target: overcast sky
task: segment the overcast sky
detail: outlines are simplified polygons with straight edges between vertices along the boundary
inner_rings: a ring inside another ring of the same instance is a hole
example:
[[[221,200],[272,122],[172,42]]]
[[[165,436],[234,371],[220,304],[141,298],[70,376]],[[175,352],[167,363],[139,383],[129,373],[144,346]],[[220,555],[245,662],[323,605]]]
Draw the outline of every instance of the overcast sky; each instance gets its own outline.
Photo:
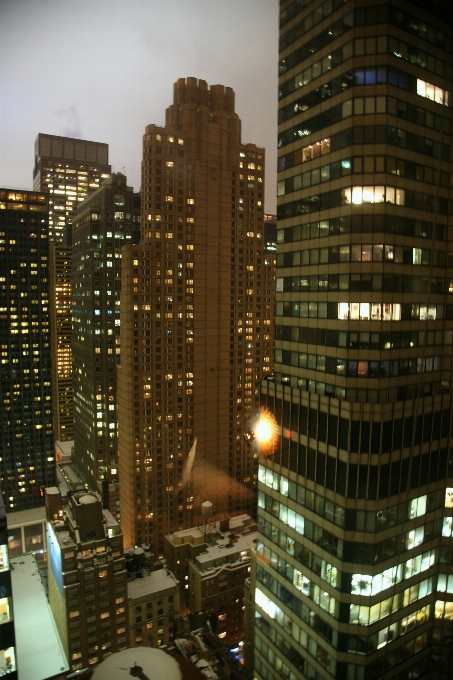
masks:
[[[242,142],[265,146],[267,155],[265,211],[274,214],[276,202],[276,164],[278,0],[0,0],[0,186],[31,189],[35,138],[39,132],[109,143],[109,161],[117,172],[124,168],[130,185],[139,190],[142,135],[147,124],[164,125],[166,107],[172,103],[174,81],[190,76],[206,80],[208,85],[223,84],[235,90],[235,109],[242,121]]]

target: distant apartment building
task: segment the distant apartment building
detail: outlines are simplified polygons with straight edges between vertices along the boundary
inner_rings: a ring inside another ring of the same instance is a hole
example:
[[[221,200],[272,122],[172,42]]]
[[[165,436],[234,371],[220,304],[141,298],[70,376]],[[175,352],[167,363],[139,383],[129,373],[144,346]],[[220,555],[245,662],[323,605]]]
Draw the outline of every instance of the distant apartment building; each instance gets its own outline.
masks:
[[[35,156],[33,176],[34,190],[49,193],[50,286],[51,294],[52,359],[52,371],[54,387],[54,428],[56,440],[71,441],[74,437],[72,384],[71,377],[72,359],[70,331],[71,317],[71,261],[72,223],[78,207],[87,195],[95,191],[110,174],[111,168],[108,162],[108,144],[39,133],[35,142]]]
[[[121,262],[123,247],[127,244],[138,244],[140,237],[140,196],[127,186],[126,176],[116,172],[80,205],[73,222],[72,270],[73,287],[72,294],[73,306],[72,339],[73,361],[74,419],[75,426],[73,459],[85,480],[96,490],[103,480],[118,484],[117,417],[117,383],[116,368],[120,361],[120,322]]]
[[[254,547],[256,542],[256,523],[249,515],[241,515],[230,519],[226,519],[216,523],[201,521],[198,527],[180,531],[166,536],[165,551],[166,564],[179,581],[180,587],[180,615],[195,614],[201,612],[208,617],[216,635],[228,645],[234,645],[244,639],[244,584],[250,573],[250,549]]]
[[[49,600],[59,634],[72,671],[96,664],[111,653],[128,647],[129,629],[127,606],[127,575],[123,553],[122,535],[118,524],[110,512],[102,507],[101,497],[96,492],[79,492],[71,496],[69,505],[63,507],[60,492],[55,486],[45,489],[47,520],[48,580]]]
[[[118,370],[118,403],[121,522],[127,543],[148,542],[157,556],[162,556],[165,534],[196,523],[196,510],[207,497],[214,503],[218,518],[253,510],[256,492],[257,458],[244,438],[258,414],[260,378],[272,371],[273,263],[264,250],[263,228],[264,178],[264,150],[241,141],[241,122],[234,110],[234,91],[219,84],[209,88],[205,80],[181,79],[174,85],[174,103],[167,109],[165,126],[148,125],[143,138],[142,185],[142,241],[139,248],[127,247],[123,250],[121,360]]]
[[[1,346],[0,369],[0,477],[2,494],[7,511],[30,508],[44,504],[41,488],[55,483],[55,460],[52,419],[51,360],[49,296],[49,264],[47,195],[39,192],[0,189],[0,342]]]
[[[247,525],[251,520],[247,515],[230,520],[229,530],[221,536],[216,537],[215,542],[208,546],[204,552],[198,554],[189,565],[189,605],[191,612],[206,612],[210,618],[213,629],[219,639],[229,646],[237,645],[244,638],[244,611],[245,607],[244,590],[245,581],[250,573],[250,551],[256,544],[256,524]],[[246,531],[242,525],[243,520],[248,529]],[[239,529],[241,533],[236,533],[235,526]]]
[[[175,631],[174,622],[175,618],[179,617],[179,583],[173,574],[165,568],[161,568],[151,571],[147,562],[142,548],[125,550],[126,564],[128,570],[129,578],[127,587],[128,597],[129,629],[130,633],[129,642],[129,647],[146,646],[158,647],[169,644],[173,639]],[[129,570],[128,563],[133,562],[134,570]]]

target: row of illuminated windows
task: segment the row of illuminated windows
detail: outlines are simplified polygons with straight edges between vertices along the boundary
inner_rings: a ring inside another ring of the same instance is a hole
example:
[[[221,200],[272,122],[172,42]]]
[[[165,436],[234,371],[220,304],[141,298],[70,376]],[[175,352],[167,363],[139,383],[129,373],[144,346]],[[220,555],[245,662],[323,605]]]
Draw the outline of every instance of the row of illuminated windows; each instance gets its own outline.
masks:
[[[410,550],[432,540],[441,536],[441,521],[438,519],[410,530],[400,535],[386,540],[371,544],[356,543],[349,541],[344,542],[343,559],[347,562],[373,565],[400,554],[400,550]],[[264,502],[264,509],[292,528],[300,535],[304,535],[304,523],[299,515],[277,501],[265,495]],[[276,527],[260,518],[259,529],[265,536],[293,556],[296,546],[293,538],[280,531]],[[333,580],[331,565],[327,565],[329,576],[322,576],[332,585],[337,587],[336,572]],[[265,545],[262,549],[262,553],[267,560],[269,556]]]
[[[443,128],[446,134],[450,134],[450,123],[448,119],[407,102],[390,97],[379,96],[353,98],[353,115],[366,115],[378,113],[388,113],[423,126],[439,131]],[[349,128],[317,142],[313,142],[299,149],[290,152],[278,158],[278,172],[284,170],[346,147],[359,142],[359,138],[355,141],[354,137],[364,136],[362,127],[355,133],[353,128]],[[419,180],[424,177],[419,171]],[[363,171],[373,171],[371,168]]]
[[[361,26],[386,23],[400,27],[430,43],[445,49],[447,36],[444,32],[422,21],[414,20],[413,16],[391,5],[367,5],[347,14],[317,35],[310,38],[307,42],[279,62],[279,73],[282,74],[304,60],[308,58],[354,26]],[[424,67],[425,54],[415,47],[408,46],[395,40],[389,43],[389,50],[401,58]],[[279,49],[282,50],[307,32],[312,26],[310,13],[307,18],[298,23],[280,37]],[[361,39],[356,41],[356,54],[375,54],[382,46],[382,41],[376,48],[376,40],[373,36],[365,40]],[[433,57],[426,55],[426,68],[442,74],[438,60],[434,61]],[[300,4],[295,12],[292,17],[302,8]],[[449,70],[443,74],[449,77]]]
[[[364,68],[356,68],[334,78],[330,81],[302,96],[296,101],[292,101],[280,109],[278,113],[278,124],[282,123],[337,95],[354,86],[361,86],[385,84],[389,84],[431,100],[439,104],[449,105],[450,92],[400,70],[386,66]],[[376,113],[385,113],[385,98],[379,98],[379,110],[376,106]]]
[[[424,305],[405,303],[386,303],[378,302],[374,303],[356,302],[287,302],[276,302],[276,316],[285,316],[303,318],[323,318],[345,320],[393,321],[400,320],[406,321],[415,320],[435,320],[444,318],[444,306],[440,304]]]
[[[378,156],[360,156],[340,160],[304,173],[277,182],[277,197],[351,174],[378,173],[388,173],[432,184],[438,185],[438,171],[430,167],[394,157]],[[440,184],[445,188],[449,188],[449,174],[441,171],[440,178]]]
[[[335,557],[341,557],[343,553],[343,541],[331,532],[312,522],[277,500],[259,491],[258,496],[258,506],[295,530],[300,536],[304,536],[318,545]]]
[[[322,74],[331,70],[353,56],[361,56],[365,54],[382,54],[387,52],[403,60],[443,76],[445,69],[450,70],[449,64],[426,53],[417,48],[395,38],[380,35],[366,38],[357,38],[353,41],[347,43],[308,67],[280,85],[279,90],[279,99],[283,98],[302,87],[304,87]]]
[[[283,228],[277,229],[277,243],[289,243],[350,233],[375,233],[379,232],[423,238],[432,239],[432,222],[424,221],[400,216],[388,215],[349,215]],[[437,224],[434,237],[437,240],[445,240],[446,230],[445,225]]]
[[[308,276],[286,277],[282,279],[277,279],[277,292],[285,292],[328,291],[348,290],[358,292],[367,292],[374,291],[418,293],[422,292],[445,293],[446,287],[445,278],[432,278],[430,283],[430,278],[404,275],[382,274],[322,274]],[[449,292],[453,292],[453,280],[449,280]]]
[[[404,358],[394,360],[372,361],[348,360],[331,356],[324,356],[320,354],[310,354],[286,350],[275,349],[275,363],[318,371],[345,377],[382,378],[433,372],[442,370],[448,370],[450,362],[449,357],[442,358],[437,356]]]
[[[417,47],[409,44],[403,41],[390,36],[388,40],[388,52],[405,61],[437,74],[441,77],[445,75],[447,78],[451,78],[451,67],[444,60],[437,58],[432,55],[421,50]]]
[[[183,145],[184,143],[184,139],[179,137],[177,138],[176,139],[174,135],[167,135],[166,137],[166,141],[170,143],[174,143],[176,140],[179,145]],[[156,132],[155,136],[155,140],[160,142],[161,140],[162,142],[162,134]],[[150,132],[146,136],[146,141],[149,141],[148,142],[153,140],[153,136]],[[165,140],[165,134],[164,136],[164,142]],[[115,199],[117,198],[116,196]]]
[[[340,331],[322,328],[310,328],[290,325],[286,326],[279,325],[275,326],[275,339],[284,341],[310,344],[319,346],[338,347],[357,349],[394,349],[414,347],[452,345],[453,335],[452,331],[413,331],[375,332],[363,331],[359,332],[351,331]]]
[[[263,583],[273,594],[275,598],[270,598],[258,587],[255,591],[255,602],[270,619],[277,622],[279,629],[285,629],[288,634],[295,637],[296,641],[310,651],[310,638],[305,631],[296,624],[291,617],[285,614],[279,605],[281,603],[287,606],[320,635],[329,641],[334,648],[338,648],[338,642],[335,630],[330,636],[331,627],[319,617],[307,615],[306,611],[308,607],[292,596],[284,586],[278,583],[274,577],[265,574],[263,568],[257,567],[257,578],[259,583]],[[354,634],[348,635],[348,651],[363,654],[369,654],[424,623],[429,618],[430,610],[430,605],[426,605],[415,612],[410,614],[369,636],[359,636]],[[258,617],[256,622],[260,628],[262,627],[272,635],[272,628],[267,621]],[[329,659],[327,664],[322,663],[327,668],[335,673],[335,668]],[[291,651],[286,649],[286,658],[291,658]],[[312,652],[319,654],[319,649],[314,645]],[[414,639],[407,644],[414,646]],[[283,649],[280,644],[279,648]]]
[[[328,72],[353,56],[353,40],[334,50],[331,54],[326,54],[323,58],[309,66],[285,82],[280,83],[279,88],[279,100],[284,98],[288,95],[304,87],[321,75]],[[386,47],[386,37],[380,37],[381,42],[384,41],[384,48]],[[386,49],[380,50],[385,53]]]
[[[374,651],[383,647],[394,640],[403,635],[417,625],[421,625],[428,619],[430,608],[428,604],[416,613],[417,617],[414,621],[412,615],[402,620],[391,624],[387,627],[368,637],[356,635],[350,635],[348,643],[348,652],[365,655],[374,653]],[[430,639],[425,632],[404,644],[395,650],[395,654],[389,654],[389,665],[393,665],[400,662],[417,653],[426,647]],[[373,673],[373,677],[377,677]]]
[[[278,644],[277,651],[275,651],[266,639],[261,639],[260,635],[256,634],[254,642],[256,653],[254,659],[254,676],[259,680],[279,680],[283,678],[295,680],[297,676],[290,668],[290,664],[304,674],[303,677],[312,680],[324,680],[324,675],[317,671],[315,667],[297,651],[290,645],[286,641],[257,611],[256,614],[256,624],[264,634],[276,644]],[[290,632],[296,631],[296,623],[291,627]],[[316,644],[312,650],[316,653]]]
[[[350,604],[349,617],[349,623],[366,626],[371,625],[391,614],[399,611],[410,604],[425,597],[433,592],[433,578],[429,578],[406,589],[371,606],[355,604]],[[267,557],[263,555],[270,567],[276,571],[307,597],[335,618],[339,617],[338,599],[318,587],[304,574],[271,550]],[[413,627],[420,624],[420,618],[415,611],[416,623],[412,619],[414,612],[400,619],[400,635],[404,634]],[[439,575],[437,591],[451,593],[453,589],[453,578],[445,575]],[[257,569],[257,580],[272,589],[272,577],[258,564]],[[336,647],[336,634],[330,625],[324,622],[323,636]]]
[[[411,587],[392,597],[387,598],[370,607],[365,605],[353,604],[350,605],[349,623],[367,626],[372,624],[391,614],[396,614],[401,608],[419,600],[433,592],[433,579],[429,578]],[[408,617],[404,617],[401,622],[405,633],[412,627],[408,624],[414,614],[410,614]]]
[[[272,620],[276,622],[279,629],[283,629],[294,639],[300,649],[302,647],[335,677],[336,673],[336,662],[323,646],[310,636],[297,623],[293,623],[290,616],[261,590],[258,586],[255,590],[255,603]],[[258,627],[265,630],[268,635],[275,637],[275,644],[282,654],[284,659],[289,659],[297,668],[305,670],[306,660],[301,657],[281,635],[261,617],[256,617],[255,622]],[[271,661],[274,654],[269,646],[259,641],[258,646],[259,651]],[[273,666],[279,671],[283,670],[275,654]],[[313,624],[315,631],[319,624]],[[256,636],[255,640],[260,640],[260,636]],[[312,620],[317,618],[312,615]]]
[[[282,220],[290,218],[296,218],[303,215],[348,205],[381,204],[389,204],[403,206],[417,210],[444,215],[449,215],[449,206],[448,199],[441,196],[389,186],[380,185],[348,187],[310,196],[279,205],[277,209],[277,219]]]
[[[278,182],[277,185],[277,196],[281,196],[305,188],[321,183],[345,176],[350,175],[352,171],[352,162],[351,158],[340,160],[332,163]]]
[[[420,265],[446,267],[447,260],[445,251],[434,251],[431,258],[431,248],[422,249],[410,246],[400,246],[392,244],[362,244],[346,244],[314,249],[294,250],[284,253],[279,253],[276,260],[277,268],[286,267],[325,264],[334,264],[344,262],[392,262],[398,264]],[[279,279],[277,279],[277,292],[279,289]]]
[[[433,549],[416,556],[396,566],[387,569],[380,573],[373,576],[367,574],[353,573],[351,583],[351,594],[371,597],[392,587],[396,584],[428,570],[433,566],[437,564],[438,559],[437,550]]]
[[[286,32],[280,35],[279,44],[279,50],[282,50],[299,38],[303,36],[321,21],[340,7],[344,1],[334,0],[329,0],[319,5],[303,19]],[[307,44],[300,48],[304,50],[305,58],[311,55],[322,47],[326,45],[349,29],[354,25],[354,12],[348,12],[339,20],[327,27]],[[280,64],[280,73],[285,71],[287,68],[291,68],[293,64],[286,64],[284,59]],[[299,12],[294,12],[293,17]]]
[[[258,507],[262,508],[297,532],[301,536],[305,536],[308,540],[312,541],[334,556],[341,558],[343,551],[343,541],[327,530],[307,519],[302,515],[289,508],[282,503],[259,491],[258,498]]]
[[[347,520],[347,525],[352,530],[374,532],[385,530],[409,520],[420,517],[443,505],[442,492],[427,494],[415,498],[406,503],[402,503],[376,512],[355,511],[346,510],[340,505],[336,504],[313,492],[269,468],[260,465],[258,471],[258,478],[261,483],[287,497],[329,521],[341,527],[345,527],[345,511]]]
[[[389,144],[435,158],[441,153],[442,160],[449,161],[450,151],[448,144],[438,142],[430,138],[397,127],[385,125],[357,125],[330,136],[330,148],[332,152],[352,145],[375,144]],[[324,130],[335,123],[354,114],[355,99],[351,99],[314,116],[297,125],[280,132],[278,136],[278,148],[299,141],[312,134]],[[444,127],[444,133],[449,134],[449,126],[446,130],[446,124],[439,115],[431,117],[424,110],[409,104],[388,98],[388,107],[387,112],[420,125],[440,130]],[[308,145],[307,144],[278,158],[278,171],[302,163],[302,150]],[[357,108],[359,112],[375,111],[378,99],[371,105],[371,98],[359,98]]]
[[[373,544],[369,544],[349,542],[345,542],[343,557],[344,561],[364,565],[375,565],[391,558],[400,556],[400,550],[410,550],[440,537],[441,533],[441,520],[437,519],[422,526],[404,533]]]
[[[282,557],[261,542],[257,543],[257,557],[279,573],[309,599],[313,601],[332,616],[338,619],[338,611],[335,597],[326,592],[324,587],[317,586],[306,574],[310,568],[308,564],[304,564],[304,573],[292,565],[288,559],[288,555],[294,556],[297,542],[282,531],[278,529],[268,522],[262,522],[260,528],[266,537],[272,540],[273,544],[280,547],[286,554]],[[314,572],[319,576],[319,570],[321,561],[328,568],[323,570],[324,575],[328,577],[334,587],[340,586],[340,571],[311,552],[313,565],[318,571]],[[308,558],[310,551],[306,550],[303,557]]]

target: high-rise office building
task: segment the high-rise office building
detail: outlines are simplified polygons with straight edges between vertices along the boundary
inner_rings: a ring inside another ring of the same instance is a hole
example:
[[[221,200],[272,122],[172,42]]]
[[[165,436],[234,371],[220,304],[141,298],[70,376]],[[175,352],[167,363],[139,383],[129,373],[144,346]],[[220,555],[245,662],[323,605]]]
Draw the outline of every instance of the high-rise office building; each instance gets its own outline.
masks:
[[[255,606],[255,677],[265,680],[284,677],[349,680],[451,678],[452,546],[451,364],[452,344],[449,212],[451,141],[451,33],[448,29],[449,3],[398,2],[381,4],[361,1],[301,2],[286,0],[280,3],[279,146],[275,382],[263,381],[263,404],[274,423],[274,439],[262,445],[259,472],[259,540],[256,553]]]
[[[189,78],[175,83],[173,104],[167,109],[165,127],[148,125],[143,138],[142,185],[142,242],[139,248],[126,247],[123,251],[121,350],[121,363],[118,367],[118,405],[121,523],[126,545],[149,541],[157,555],[163,554],[164,535],[183,527],[195,525],[204,500],[214,503],[218,518],[252,510],[256,489],[257,460],[244,436],[258,408],[260,379],[271,367],[273,295],[273,267],[263,248],[264,150],[241,142],[240,121],[234,110],[234,91],[217,84],[209,89],[205,81]]]
[[[72,244],[72,220],[76,213],[79,203],[90,193],[96,190],[111,173],[111,167],[108,163],[108,144],[39,133],[35,141],[35,162],[33,174],[33,186],[35,191],[45,191],[49,193],[49,230],[50,240],[67,245]]]
[[[35,142],[35,163],[33,175],[34,190],[49,193],[49,228],[51,269],[50,274],[52,343],[52,372],[54,387],[54,430],[56,440],[70,441],[74,438],[72,382],[71,376],[72,366],[71,331],[71,261],[72,223],[78,207],[87,195],[94,192],[110,174],[112,168],[108,164],[108,144],[39,133]]]
[[[52,384],[53,391],[54,435],[57,441],[72,441],[74,437],[73,404],[71,331],[72,327],[72,290],[71,247],[51,241],[49,249],[49,260],[53,286],[51,291],[49,308],[52,322],[51,327]]]
[[[127,186],[127,178],[119,172],[102,182],[101,187],[81,203],[73,223],[72,265],[73,269],[73,329],[72,334],[74,406],[74,460],[85,480],[96,490],[103,479],[114,484],[118,482],[116,380],[116,367],[120,360],[120,304],[122,247],[126,244],[138,244],[140,237],[140,196]]]
[[[55,482],[55,464],[52,417],[51,364],[49,317],[49,265],[47,197],[44,193],[0,189],[0,341],[1,345],[0,372],[1,405],[0,462],[1,489],[7,511],[37,506],[45,502],[39,489]]]

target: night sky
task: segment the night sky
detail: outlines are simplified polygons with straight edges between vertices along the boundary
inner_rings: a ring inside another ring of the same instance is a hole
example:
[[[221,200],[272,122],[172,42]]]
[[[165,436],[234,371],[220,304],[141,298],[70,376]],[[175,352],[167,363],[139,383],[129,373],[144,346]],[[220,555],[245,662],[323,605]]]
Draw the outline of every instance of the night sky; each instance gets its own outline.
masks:
[[[233,88],[236,96],[235,109],[242,121],[242,141],[265,147],[267,152],[265,211],[274,214],[276,202],[277,72],[278,0],[0,0],[0,187],[31,189],[35,138],[39,132],[67,136],[108,143],[110,162],[116,171],[124,171],[135,190],[139,190],[142,135],[147,124],[164,125],[166,107],[172,103],[174,82],[179,78],[191,76],[204,79],[210,85],[219,83]]]

